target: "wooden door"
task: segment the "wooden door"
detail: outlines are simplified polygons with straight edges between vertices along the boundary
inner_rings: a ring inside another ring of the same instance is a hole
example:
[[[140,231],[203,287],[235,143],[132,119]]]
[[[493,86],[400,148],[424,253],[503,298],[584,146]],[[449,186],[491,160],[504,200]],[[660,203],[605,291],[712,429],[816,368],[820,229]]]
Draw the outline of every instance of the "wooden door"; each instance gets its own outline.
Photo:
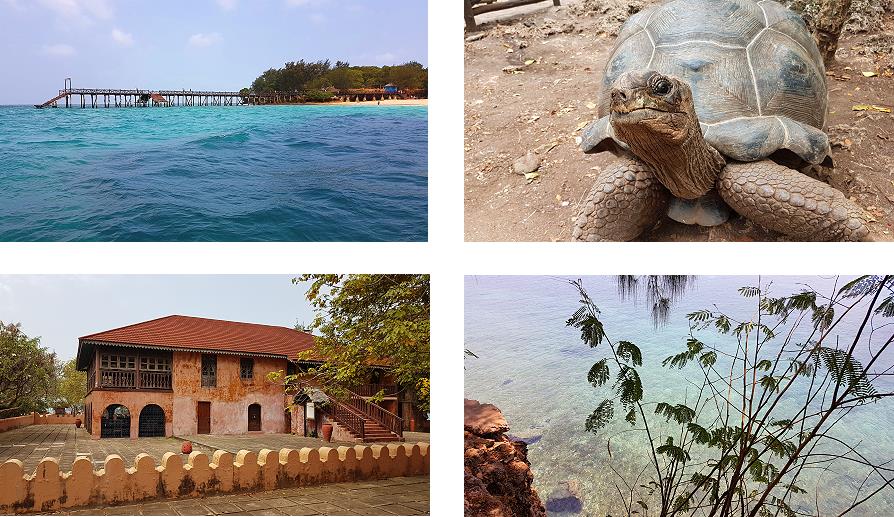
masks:
[[[210,410],[211,402],[203,402],[201,401],[197,403],[197,434],[210,434],[211,430],[211,417]]]
[[[261,431],[261,406],[255,403],[248,406],[248,431]]]

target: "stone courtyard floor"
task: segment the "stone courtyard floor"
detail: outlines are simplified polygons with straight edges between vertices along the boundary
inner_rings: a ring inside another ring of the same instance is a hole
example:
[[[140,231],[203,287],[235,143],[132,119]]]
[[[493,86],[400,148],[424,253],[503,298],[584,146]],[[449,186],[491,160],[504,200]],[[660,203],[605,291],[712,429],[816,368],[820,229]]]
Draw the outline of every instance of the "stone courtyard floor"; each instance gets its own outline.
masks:
[[[106,507],[92,507],[72,512],[62,512],[58,515],[429,515],[429,476],[419,476],[360,482],[331,484],[319,486],[281,489],[262,492],[233,494],[180,500],[152,501],[140,504]]]
[[[77,429],[72,425],[33,425],[0,433],[0,463],[10,459],[21,460],[27,473],[32,473],[43,457],[53,457],[58,460],[62,471],[68,471],[76,458],[85,457],[93,461],[94,469],[103,468],[106,456],[112,454],[120,455],[128,467],[132,466],[137,453],[145,453],[151,455],[158,465],[165,452],[179,453],[183,439],[193,441],[193,450],[206,453],[210,457],[217,448],[236,454],[241,448],[257,452],[264,448],[271,449],[350,445],[355,443],[339,442],[328,443],[319,438],[308,438],[286,434],[206,435],[197,435],[178,438],[116,438],[92,439],[84,428]],[[408,433],[404,435],[407,443],[428,441],[428,433]],[[180,454],[185,465],[188,455]]]
[[[0,433],[0,463],[13,458],[22,461],[26,473],[33,473],[40,461],[45,457],[54,457],[59,462],[61,471],[68,471],[77,457],[85,457],[93,461],[95,471],[103,467],[107,455],[116,454],[121,456],[128,467],[132,466],[136,455],[142,452],[150,454],[158,463],[165,452],[180,452],[181,441],[173,438],[141,438],[133,441],[128,438],[109,438],[98,440],[93,440],[84,428],[76,428],[72,425],[33,425]],[[194,450],[213,454],[213,450],[200,446],[194,446]],[[187,455],[181,455],[185,463]]]

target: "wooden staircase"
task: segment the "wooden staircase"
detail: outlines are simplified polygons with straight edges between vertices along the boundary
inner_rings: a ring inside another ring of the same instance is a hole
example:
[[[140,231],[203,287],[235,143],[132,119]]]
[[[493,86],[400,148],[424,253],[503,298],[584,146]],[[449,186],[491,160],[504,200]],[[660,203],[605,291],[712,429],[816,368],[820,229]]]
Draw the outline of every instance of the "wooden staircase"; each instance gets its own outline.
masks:
[[[34,106],[37,108],[45,108],[55,104],[56,101],[60,100],[65,97],[69,93],[60,91],[59,95],[49,100],[42,104],[35,104]]]
[[[373,442],[381,442],[404,441],[402,434],[403,430],[403,423],[401,418],[378,405],[353,392],[348,391],[348,397],[344,400],[338,400],[328,394],[330,401],[324,411],[334,423],[346,431],[357,441],[368,443]]]

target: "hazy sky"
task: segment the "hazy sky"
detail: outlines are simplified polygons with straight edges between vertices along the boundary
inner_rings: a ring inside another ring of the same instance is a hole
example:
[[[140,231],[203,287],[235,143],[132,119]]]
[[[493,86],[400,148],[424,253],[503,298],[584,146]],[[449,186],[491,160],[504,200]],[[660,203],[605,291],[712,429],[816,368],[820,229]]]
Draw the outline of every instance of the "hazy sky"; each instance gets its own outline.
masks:
[[[282,66],[286,61],[331,59],[347,61],[355,65],[392,65],[414,60],[427,65],[427,1],[421,0],[155,0],[0,0],[0,104],[35,104],[52,98],[63,86],[65,77],[71,77],[75,88],[111,88],[235,90],[248,86],[263,70]]]
[[[199,276],[177,275],[157,276],[115,275],[84,276],[42,275],[38,276],[13,275],[0,277],[0,321],[7,323],[21,323],[24,332],[31,337],[41,336],[41,345],[55,351],[63,359],[75,357],[78,337],[168,315],[176,314],[292,327],[297,322],[310,323],[315,315],[304,296],[307,285],[292,285],[290,276],[244,275],[219,276],[215,275]]]

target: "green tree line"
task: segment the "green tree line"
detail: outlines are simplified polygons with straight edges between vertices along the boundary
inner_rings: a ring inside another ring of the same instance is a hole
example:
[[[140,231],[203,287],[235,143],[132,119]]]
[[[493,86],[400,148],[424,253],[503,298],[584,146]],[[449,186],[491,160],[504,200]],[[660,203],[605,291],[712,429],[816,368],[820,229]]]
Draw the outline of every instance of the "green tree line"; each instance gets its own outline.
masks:
[[[76,371],[74,359],[64,362],[52,352],[40,345],[40,338],[33,338],[26,335],[19,324],[5,324],[0,321],[0,418],[14,417],[34,412],[43,413],[51,407],[68,407],[74,412],[81,410],[86,392],[86,372]]]
[[[310,62],[300,60],[286,63],[282,68],[272,68],[267,70],[254,80],[249,88],[243,89],[243,93],[260,93],[276,91],[321,91],[331,87],[340,89],[361,88],[380,88],[390,83],[401,89],[414,89],[427,88],[428,70],[421,64],[413,61],[394,66],[351,66],[348,62],[338,61],[333,65],[329,60]]]

